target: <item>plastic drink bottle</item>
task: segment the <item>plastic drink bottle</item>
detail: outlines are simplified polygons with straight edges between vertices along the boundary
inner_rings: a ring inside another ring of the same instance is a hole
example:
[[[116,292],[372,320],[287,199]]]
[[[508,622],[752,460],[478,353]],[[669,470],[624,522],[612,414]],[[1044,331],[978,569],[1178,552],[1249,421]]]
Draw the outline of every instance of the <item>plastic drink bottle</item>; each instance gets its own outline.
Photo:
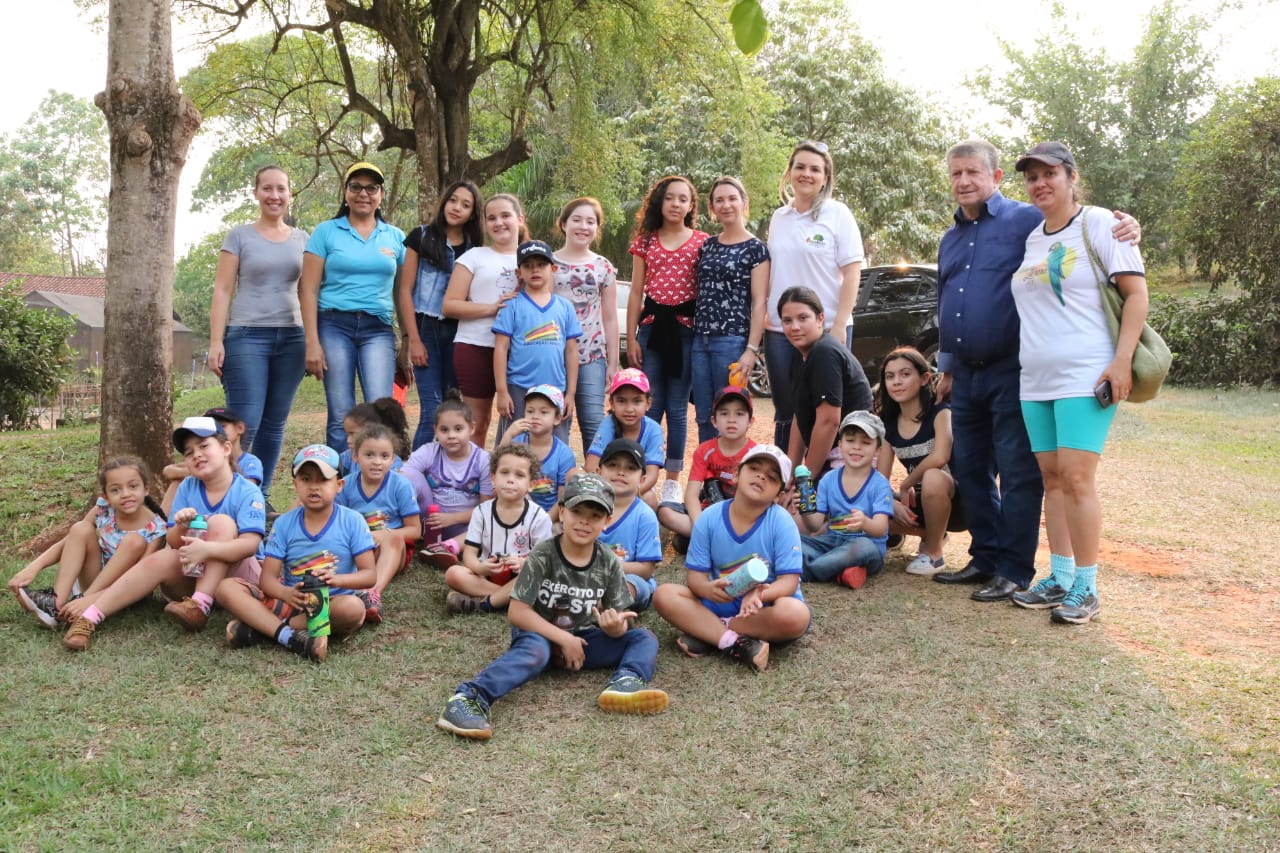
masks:
[[[423,543],[428,544],[438,542],[440,538],[439,532],[427,528],[426,523],[426,519],[424,519],[423,528]],[[440,506],[437,504],[430,504],[427,508],[427,515],[429,516],[440,512]]]
[[[330,591],[327,585],[309,570],[303,573],[300,589],[309,595],[309,601],[306,608],[307,617],[307,632],[314,637],[329,636],[331,632],[329,612]]]
[[[798,493],[799,513],[804,514],[817,512],[817,499],[816,490],[813,485],[810,472],[806,465],[800,464],[795,467],[795,483]]]
[[[197,514],[188,527],[186,535],[191,538],[201,540],[207,540],[208,528],[206,519],[201,515]],[[184,575],[191,577],[199,577],[203,575],[205,567],[205,563],[183,563],[182,568]]]
[[[753,557],[730,573],[725,589],[726,593],[736,598],[744,595],[753,587],[766,582],[768,578],[768,567],[759,557]]]

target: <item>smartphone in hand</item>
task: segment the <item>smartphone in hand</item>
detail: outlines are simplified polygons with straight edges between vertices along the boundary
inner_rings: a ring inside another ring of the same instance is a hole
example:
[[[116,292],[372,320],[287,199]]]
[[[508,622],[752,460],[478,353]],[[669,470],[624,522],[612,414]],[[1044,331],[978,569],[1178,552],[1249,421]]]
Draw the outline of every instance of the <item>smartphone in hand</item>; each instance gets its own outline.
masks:
[[[1103,380],[1093,390],[1094,395],[1101,407],[1106,408],[1114,403],[1114,399],[1112,387],[1110,380]]]

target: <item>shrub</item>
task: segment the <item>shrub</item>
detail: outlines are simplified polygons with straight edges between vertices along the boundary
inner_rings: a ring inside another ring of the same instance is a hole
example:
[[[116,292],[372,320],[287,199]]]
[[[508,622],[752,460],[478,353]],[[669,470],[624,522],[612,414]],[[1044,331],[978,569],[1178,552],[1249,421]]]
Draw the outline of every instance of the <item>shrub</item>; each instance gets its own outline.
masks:
[[[1175,355],[1168,381],[1177,384],[1203,386],[1245,384],[1255,386],[1274,386],[1280,384],[1280,362],[1276,359],[1280,348],[1280,309],[1275,301],[1258,299],[1249,295],[1227,299],[1211,295],[1188,298],[1153,295],[1149,319],[1151,324],[1166,340]]]
[[[59,315],[55,312],[27,306],[16,282],[0,288],[0,430],[24,429],[32,424],[32,407],[40,396],[51,394],[70,373],[73,355],[67,341],[74,328],[74,320]]]

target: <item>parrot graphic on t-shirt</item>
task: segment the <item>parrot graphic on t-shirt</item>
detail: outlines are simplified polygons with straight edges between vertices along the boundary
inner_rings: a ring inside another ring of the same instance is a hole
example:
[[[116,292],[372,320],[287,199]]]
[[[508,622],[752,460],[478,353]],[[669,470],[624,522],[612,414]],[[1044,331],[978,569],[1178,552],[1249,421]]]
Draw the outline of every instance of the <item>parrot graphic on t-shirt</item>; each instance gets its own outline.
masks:
[[[1067,253],[1066,247],[1060,242],[1056,242],[1051,248],[1047,260],[1047,275],[1051,286],[1060,303],[1065,306],[1065,301],[1062,294],[1062,282],[1065,277],[1064,263]]]

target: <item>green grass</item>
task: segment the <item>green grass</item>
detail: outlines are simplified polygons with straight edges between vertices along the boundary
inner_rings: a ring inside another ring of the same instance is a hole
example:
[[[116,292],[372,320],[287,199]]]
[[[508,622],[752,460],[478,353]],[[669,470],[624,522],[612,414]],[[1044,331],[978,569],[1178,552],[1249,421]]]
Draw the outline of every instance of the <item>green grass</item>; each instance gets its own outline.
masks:
[[[4,739],[0,739],[0,849],[310,849],[825,850],[1263,850],[1280,848],[1279,668],[1274,569],[1257,558],[1280,545],[1275,513],[1258,509],[1257,497],[1280,493],[1274,465],[1280,394],[1171,391],[1151,405],[1123,408],[1101,473],[1107,541],[1102,576],[1105,621],[1080,629],[1051,629],[1046,615],[969,602],[962,592],[901,573],[901,557],[862,591],[807,587],[816,615],[813,631],[757,676],[719,659],[689,660],[674,650],[672,631],[653,615],[644,618],[663,643],[656,683],[672,694],[671,710],[655,718],[611,718],[594,707],[606,673],[549,673],[494,706],[495,739],[486,744],[463,742],[433,729],[444,698],[505,647],[505,621],[496,617],[448,618],[440,574],[418,567],[389,589],[388,622],[336,646],[324,665],[310,665],[273,647],[232,651],[219,644],[225,616],[216,614],[204,635],[184,635],[147,602],[105,624],[87,655],[70,655],[7,597],[0,602]],[[1,505],[6,577],[23,563],[14,549],[87,492],[95,451],[92,431],[0,437]],[[290,423],[289,446],[316,437],[323,419],[312,414]],[[965,537],[953,537],[947,558],[962,561]],[[209,403],[181,400],[179,416]],[[36,483],[22,460],[41,459]]]

